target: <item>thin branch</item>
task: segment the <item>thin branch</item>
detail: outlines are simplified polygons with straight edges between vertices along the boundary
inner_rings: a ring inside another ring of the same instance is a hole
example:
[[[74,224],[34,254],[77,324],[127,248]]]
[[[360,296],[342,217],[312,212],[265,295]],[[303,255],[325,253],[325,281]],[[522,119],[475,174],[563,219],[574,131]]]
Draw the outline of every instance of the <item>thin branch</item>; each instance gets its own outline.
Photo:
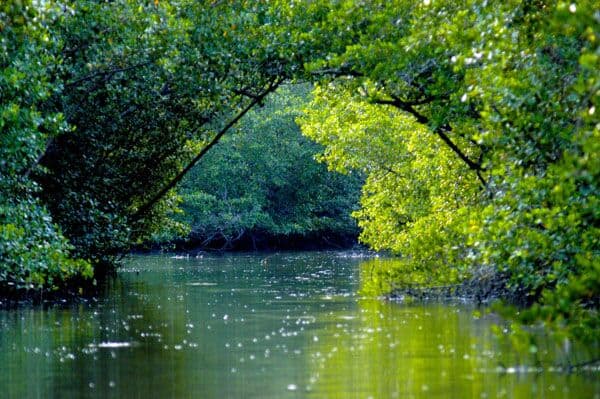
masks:
[[[449,137],[446,133],[451,132],[451,126],[445,125],[435,129],[437,135],[463,160],[469,167],[471,169],[476,171],[480,171],[484,170],[482,166],[479,163],[472,160],[465,154],[462,151]]]
[[[360,72],[343,67],[339,68],[334,68],[322,69],[311,72],[312,75],[319,76],[327,76],[338,77],[347,76],[358,77],[362,77],[365,75]]]
[[[85,81],[91,80],[98,77],[107,76],[111,76],[117,73],[124,72],[146,66],[154,62],[151,60],[136,64],[128,66],[129,67],[115,68],[101,71],[90,74],[73,81],[65,83],[65,87],[70,87],[75,86]]]
[[[411,101],[406,101],[395,98],[391,100],[377,99],[369,100],[373,103],[381,105],[391,105],[395,107],[410,113],[421,123],[425,123],[426,119],[422,119],[423,117],[419,113],[418,117],[414,110],[409,110],[410,107],[422,105],[431,103],[433,101],[441,98],[431,96],[419,100]]]
[[[475,171],[480,182],[481,182],[485,188],[487,184],[481,173],[484,169],[479,162],[476,162],[470,159],[450,138],[447,133],[453,129],[448,125],[443,125],[436,128],[432,131],[439,136],[444,142],[471,170]],[[376,99],[371,101],[377,104],[381,104],[390,105],[410,114],[420,123],[425,125],[429,125],[429,119],[417,111],[414,106],[418,104],[406,102],[393,95],[391,100]]]
[[[50,148],[54,141],[53,137],[49,138],[46,144],[44,151],[43,151],[37,156],[35,160],[27,169],[23,174],[22,177],[23,180],[26,180],[32,172],[40,163]]]
[[[214,136],[212,140],[172,179],[157,193],[147,202],[136,211],[133,216],[133,220],[138,220],[144,216],[166,193],[175,187],[183,178],[196,164],[214,145],[218,143],[222,136],[228,131],[249,111],[256,105],[263,101],[266,96],[276,90],[278,86],[282,83],[281,79],[277,78],[260,94],[258,95]]]
[[[246,89],[235,89],[232,91],[236,94],[245,96],[252,99],[255,99],[259,96],[253,93],[252,93]]]
[[[460,149],[449,137],[446,133],[448,130],[444,127],[436,128],[434,131],[468,166],[470,169],[475,171],[478,178],[484,187],[488,186],[487,185],[487,181],[483,177],[481,173],[484,169],[482,167],[479,163],[473,161],[464,154]],[[447,128],[449,129],[449,125]]]

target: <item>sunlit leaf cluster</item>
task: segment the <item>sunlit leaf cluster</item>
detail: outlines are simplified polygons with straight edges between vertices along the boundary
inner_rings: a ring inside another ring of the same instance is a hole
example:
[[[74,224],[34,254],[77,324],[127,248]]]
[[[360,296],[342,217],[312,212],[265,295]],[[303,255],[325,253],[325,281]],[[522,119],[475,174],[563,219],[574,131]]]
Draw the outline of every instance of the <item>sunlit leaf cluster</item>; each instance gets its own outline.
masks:
[[[332,10],[318,21],[344,20],[349,34],[312,29],[313,38],[333,34],[348,44],[331,48],[335,52],[310,63],[309,70],[323,80],[303,120],[303,132],[326,146],[321,158],[333,168],[343,170],[359,169],[369,174],[363,190],[362,209],[355,213],[363,230],[362,241],[377,249],[388,249],[406,260],[379,272],[379,278],[391,282],[383,292],[409,282],[411,273],[418,282],[435,285],[478,276],[480,270],[494,270],[512,298],[533,306],[519,316],[526,322],[542,321],[564,334],[590,340],[598,330],[598,163],[598,50],[600,15],[594,2],[507,2],[473,1],[458,3],[449,1],[399,2],[385,6],[332,2]]]

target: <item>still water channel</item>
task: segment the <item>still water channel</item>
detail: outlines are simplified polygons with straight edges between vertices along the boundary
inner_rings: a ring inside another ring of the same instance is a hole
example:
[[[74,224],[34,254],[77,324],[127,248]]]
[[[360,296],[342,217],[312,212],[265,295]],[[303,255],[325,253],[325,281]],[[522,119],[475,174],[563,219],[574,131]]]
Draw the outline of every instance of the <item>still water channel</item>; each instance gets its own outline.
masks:
[[[491,325],[498,321],[490,316],[478,316],[479,310],[465,304],[402,304],[358,297],[360,269],[373,260],[353,252],[316,252],[308,253],[246,254],[177,258],[168,255],[132,256],[96,303],[0,310],[0,398],[314,398],[600,398],[600,383],[598,371],[567,374],[546,366],[543,371],[514,367],[526,361],[490,332]],[[561,351],[539,355],[543,362],[564,362]],[[579,354],[570,354],[575,361]]]

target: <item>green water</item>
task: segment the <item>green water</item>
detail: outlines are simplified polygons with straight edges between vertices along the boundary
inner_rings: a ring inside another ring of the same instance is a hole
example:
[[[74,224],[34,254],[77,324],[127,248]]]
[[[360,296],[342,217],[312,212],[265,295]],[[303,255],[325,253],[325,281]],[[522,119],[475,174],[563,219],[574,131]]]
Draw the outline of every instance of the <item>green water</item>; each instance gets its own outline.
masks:
[[[357,297],[359,270],[365,260],[359,253],[341,252],[246,254],[177,259],[167,256],[133,256],[98,301],[84,304],[0,310],[0,398],[15,398],[331,398],[600,398],[600,382],[597,370],[571,374],[562,373],[546,364],[543,371],[518,367],[532,360],[518,355],[489,331],[495,321],[492,316],[477,317],[472,306],[452,304],[401,304]],[[589,353],[540,352],[541,361],[558,362],[582,360]]]

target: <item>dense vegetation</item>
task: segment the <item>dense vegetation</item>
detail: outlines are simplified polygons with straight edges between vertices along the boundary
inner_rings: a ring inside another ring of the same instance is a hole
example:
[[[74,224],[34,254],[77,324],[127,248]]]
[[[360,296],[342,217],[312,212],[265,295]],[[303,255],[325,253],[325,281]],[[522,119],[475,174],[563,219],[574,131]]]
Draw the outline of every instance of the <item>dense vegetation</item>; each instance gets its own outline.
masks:
[[[593,342],[597,337],[600,282],[598,185],[599,179],[600,18],[596,1],[471,1],[429,0],[288,2],[113,1],[39,2],[8,0],[0,5],[1,91],[0,281],[4,288],[57,287],[63,281],[109,270],[119,255],[163,228],[177,204],[174,188],[184,175],[244,114],[285,81],[316,82],[313,100],[298,119],[304,133],[325,147],[320,158],[336,171],[365,174],[360,210],[354,213],[362,230],[361,240],[377,250],[388,250],[403,257],[401,263],[386,263],[372,277],[387,284],[366,284],[365,292],[387,293],[412,283],[435,285],[492,279],[530,307],[517,315],[525,323],[540,320],[564,334]],[[217,152],[206,174],[239,186],[235,197],[210,197],[202,186],[203,170],[195,169],[198,189],[186,185],[182,193],[199,225],[223,230],[222,222],[230,216],[222,210],[234,203],[245,226],[263,228],[265,223],[285,233],[304,231],[304,210],[297,207],[269,222],[252,200],[265,194],[238,185],[250,177],[219,168]],[[228,145],[243,146],[252,160],[253,135],[262,134],[264,114],[258,113],[246,124],[251,135],[231,137]],[[282,176],[270,175],[272,186],[288,191],[295,183],[276,180],[291,175],[284,159]],[[290,142],[290,156],[307,156],[297,142]],[[315,209],[316,215],[338,217],[340,209]],[[305,190],[312,200],[318,192],[321,182]]]
[[[61,285],[65,282],[78,277],[91,277],[92,270],[89,262],[71,259],[69,252],[73,247],[63,235],[46,208],[37,197],[40,191],[39,185],[30,177],[49,141],[69,130],[62,113],[44,111],[44,104],[58,89],[47,72],[56,66],[56,49],[58,45],[46,27],[57,15],[51,10],[43,14],[23,8],[20,3],[8,1],[0,4],[0,115],[0,290],[9,292],[24,289]]]
[[[205,249],[254,249],[348,247],[356,243],[358,228],[354,219],[349,215],[357,208],[362,180],[358,174],[345,176],[328,170],[324,165],[316,162],[313,156],[323,148],[303,136],[295,120],[300,114],[300,109],[307,104],[310,85],[283,86],[264,102],[263,106],[250,111],[235,129],[221,140],[183,180],[178,190],[181,197],[180,210],[173,217],[183,229],[163,230],[152,238],[159,244],[174,242],[185,247]]]
[[[194,1],[194,7],[177,7],[158,3],[80,1],[72,2],[39,2],[11,0],[2,4],[0,30],[2,34],[2,194],[2,285],[19,289],[56,287],[72,277],[88,278],[111,270],[116,259],[134,243],[146,239],[169,222],[167,215],[177,204],[173,189],[200,150],[228,130],[232,123],[279,85],[286,74],[283,64],[269,51],[259,52],[263,38],[252,35],[251,13],[237,13],[226,5],[210,7]],[[238,25],[244,39],[235,33]]]
[[[532,306],[519,316],[523,322],[542,320],[564,334],[595,341],[599,325],[598,306],[600,282],[599,239],[599,126],[596,110],[600,96],[599,13],[593,2],[480,2],[426,1],[420,4],[400,1],[375,7],[366,15],[355,2],[344,2],[325,15],[320,26],[332,26],[340,17],[352,25],[350,45],[311,65],[313,71],[345,76],[321,84],[303,122],[304,133],[327,146],[322,158],[338,170],[360,169],[368,174],[358,218],[363,241],[377,249],[387,249],[403,256],[404,262],[383,264],[369,289],[387,292],[416,282],[435,286],[455,283],[471,278],[476,280],[500,279],[512,296]],[[312,30],[317,37],[322,30]]]

